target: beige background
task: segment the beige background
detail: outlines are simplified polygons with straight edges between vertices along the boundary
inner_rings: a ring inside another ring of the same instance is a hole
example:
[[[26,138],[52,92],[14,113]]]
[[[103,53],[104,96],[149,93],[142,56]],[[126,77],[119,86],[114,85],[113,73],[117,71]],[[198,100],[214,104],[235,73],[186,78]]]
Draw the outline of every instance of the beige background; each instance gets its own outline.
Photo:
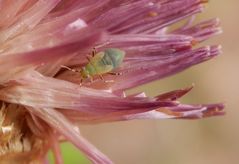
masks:
[[[235,164],[239,163],[239,116],[239,78],[238,74],[239,68],[239,0],[211,0],[204,13],[200,15],[199,19],[205,19],[215,17],[220,17],[224,33],[206,42],[208,44],[222,44],[224,53],[220,56],[208,62],[196,66],[175,76],[151,83],[135,90],[145,91],[148,95],[153,96],[162,92],[185,87],[195,83],[195,87],[191,93],[181,100],[185,103],[204,103],[225,102],[227,114],[225,116],[194,121],[176,120],[160,120],[154,121],[150,120],[122,122],[89,126],[82,126],[81,130],[84,136],[87,138],[114,161],[119,164],[191,164],[229,164]]]

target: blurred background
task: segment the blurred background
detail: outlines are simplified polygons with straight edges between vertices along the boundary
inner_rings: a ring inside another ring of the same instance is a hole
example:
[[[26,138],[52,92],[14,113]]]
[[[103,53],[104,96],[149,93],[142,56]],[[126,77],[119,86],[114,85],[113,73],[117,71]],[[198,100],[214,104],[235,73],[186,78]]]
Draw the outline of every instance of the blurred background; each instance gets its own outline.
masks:
[[[239,77],[237,74],[239,70],[239,4],[238,0],[211,0],[207,6],[205,12],[197,17],[201,21],[209,18],[220,17],[222,27],[224,32],[219,36],[213,38],[206,42],[206,44],[222,44],[224,53],[220,56],[205,63],[193,67],[183,72],[171,77],[145,85],[128,92],[144,91],[150,96],[158,95],[159,93],[189,86],[194,82],[195,88],[187,95],[181,99],[182,102],[194,104],[199,103],[208,103],[225,102],[227,115],[220,117],[216,117],[199,120],[146,120],[122,122],[111,123],[96,125],[81,126],[81,131],[84,136],[117,164],[203,164],[229,164],[239,164],[239,131],[237,127],[239,124],[239,108]],[[86,164],[90,163],[83,155],[70,144],[63,144],[62,148],[65,163],[76,164]]]

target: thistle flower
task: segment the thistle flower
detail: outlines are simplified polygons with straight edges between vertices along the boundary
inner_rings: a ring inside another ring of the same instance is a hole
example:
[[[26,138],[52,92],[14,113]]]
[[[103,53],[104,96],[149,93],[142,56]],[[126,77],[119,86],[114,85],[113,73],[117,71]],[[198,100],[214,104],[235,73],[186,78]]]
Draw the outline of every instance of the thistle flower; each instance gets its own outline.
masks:
[[[19,1],[11,0],[0,1],[0,98],[2,102],[0,113],[0,161],[7,163],[19,161],[19,163],[42,163],[45,159],[48,150],[52,149],[55,155],[56,163],[62,163],[59,142],[69,141],[82,151],[94,163],[113,163],[108,158],[81,136],[78,125],[84,123],[96,123],[137,119],[193,119],[201,118],[224,114],[222,104],[193,105],[181,104],[178,99],[190,91],[192,87],[177,90],[162,94],[151,98],[142,93],[131,95],[125,95],[124,91],[130,88],[172,75],[192,66],[210,59],[220,54],[220,46],[215,45],[193,48],[199,43],[221,32],[218,19],[209,20],[192,25],[194,15],[203,11],[205,0],[120,0],[116,1],[110,0],[97,1],[93,0],[23,0]],[[118,48],[126,53],[123,63],[114,71],[121,74],[117,76],[103,74],[104,81],[97,77],[92,81],[87,80],[81,81],[82,77],[78,72],[70,71],[61,67],[62,65],[73,70],[79,70],[88,63],[86,56],[91,53],[93,48],[100,52],[108,48]],[[170,26],[184,19],[188,20],[184,25],[170,30]]]

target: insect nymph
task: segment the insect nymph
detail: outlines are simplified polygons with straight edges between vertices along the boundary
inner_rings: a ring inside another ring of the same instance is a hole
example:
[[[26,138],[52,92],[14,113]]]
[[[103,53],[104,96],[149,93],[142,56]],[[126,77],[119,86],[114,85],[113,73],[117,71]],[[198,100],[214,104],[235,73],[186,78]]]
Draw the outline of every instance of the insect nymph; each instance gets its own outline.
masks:
[[[102,75],[106,74],[110,74],[117,75],[118,73],[111,72],[113,71],[120,66],[123,61],[125,54],[126,53],[122,50],[115,48],[109,48],[97,53],[96,54],[95,50],[93,51],[91,56],[87,57],[88,63],[79,70],[72,69],[68,67],[64,66],[62,66],[62,67],[75,72],[79,72],[81,77],[81,81],[82,83],[84,79],[89,79],[92,81],[95,76],[99,76],[102,80],[103,79]]]

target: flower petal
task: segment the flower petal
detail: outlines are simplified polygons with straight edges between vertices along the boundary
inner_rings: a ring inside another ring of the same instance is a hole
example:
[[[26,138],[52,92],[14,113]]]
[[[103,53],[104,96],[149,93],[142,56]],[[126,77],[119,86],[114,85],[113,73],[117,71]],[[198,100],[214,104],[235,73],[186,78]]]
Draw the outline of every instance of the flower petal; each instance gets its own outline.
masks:
[[[79,112],[96,114],[100,115],[104,115],[106,113],[110,113],[120,111],[136,110],[136,109],[144,111],[155,109],[161,107],[174,106],[178,104],[171,101],[162,101],[146,97],[141,97],[129,98],[119,97],[111,93],[79,86],[72,83],[43,76],[36,72],[31,72],[33,73],[28,73],[20,79],[15,79],[15,81],[6,85],[5,87],[0,90],[0,98],[5,101],[33,107],[44,108],[55,108],[68,109],[75,110]],[[101,106],[98,106],[100,102]]]
[[[191,36],[183,35],[170,35],[172,34],[167,35],[163,35],[157,36],[158,35],[138,34],[121,34],[119,35],[110,35],[102,40],[101,43],[102,46],[97,47],[97,51],[102,51],[108,48],[110,48],[115,47],[123,50],[126,51],[126,55],[124,61],[138,59],[147,60],[148,55],[149,56],[153,56],[157,54],[157,59],[159,60],[160,55],[163,58],[168,57],[164,55],[169,55],[178,51],[186,50],[188,49],[190,50],[194,41],[194,40]],[[84,53],[80,53],[72,58],[68,65],[85,65],[87,62],[86,57],[86,53],[82,52]]]
[[[134,113],[128,113],[124,112],[115,114],[100,116],[94,116],[85,114],[75,113],[71,113],[67,111],[63,111],[63,112],[67,117],[73,121],[81,123],[91,123],[89,124],[106,122],[119,121],[123,121],[139,119],[199,119],[208,117],[224,115],[226,113],[222,110],[224,109],[224,105],[222,104],[218,104],[196,105],[188,105],[180,104],[180,105],[173,107],[160,108],[158,109],[145,112],[134,111]]]
[[[14,18],[17,14],[22,8],[29,0],[6,0],[8,1],[4,0],[6,1],[1,1],[0,12],[0,27],[6,26],[5,27],[10,25],[14,19]]]
[[[105,10],[100,10],[97,16],[92,22],[95,26],[99,27],[104,28],[115,34],[118,33],[154,33],[163,28],[185,18],[194,14],[202,11],[203,7],[202,5],[206,1],[199,0],[195,0],[189,1],[185,0],[179,1],[168,1],[170,0],[162,1],[158,0],[154,2],[147,0],[142,0],[138,1],[134,1],[130,3],[123,3],[119,1],[121,7],[113,7],[113,2],[109,11],[107,6]],[[153,12],[154,14],[149,14]]]
[[[180,98],[189,92],[193,89],[194,85],[191,85],[193,86],[187,88],[176,90],[169,92],[161,94],[158,96],[157,95],[157,99],[162,100],[170,100],[174,101]]]
[[[11,26],[4,29],[0,31],[0,43],[2,43],[7,40],[25,31],[33,29],[54,7],[58,4],[60,0],[40,0],[42,1],[38,1],[32,6],[27,10],[21,13],[16,19],[16,20]]]
[[[183,105],[183,104],[176,107],[170,108],[164,108],[147,112],[143,113],[135,114],[124,117],[128,120],[135,119],[153,119],[172,118],[178,118],[183,119],[181,118],[190,119],[198,119],[206,117],[221,115],[225,114],[224,113],[223,110],[224,106],[223,104],[219,104],[199,105]]]
[[[77,52],[85,49],[90,47],[93,44],[98,41],[103,37],[103,33],[101,31],[97,31],[89,33],[92,29],[90,28],[86,28],[86,29],[82,31],[83,32],[78,34],[86,34],[81,37],[80,37],[76,40],[72,40],[72,42],[69,41],[64,43],[64,44],[49,48],[39,49],[39,50],[22,53],[3,55],[0,56],[0,71],[1,79],[0,81],[3,82],[9,79],[13,76],[12,74],[18,75],[16,74],[23,71],[21,69],[25,70],[27,69],[23,67],[29,66],[27,67],[32,66],[34,67],[56,61],[56,60],[61,59],[63,62],[65,58],[66,58],[73,55]]]
[[[108,158],[98,150],[91,144],[85,139],[83,138],[79,132],[75,128],[74,130],[74,125],[70,122],[60,113],[53,109],[49,108],[28,108],[28,110],[36,115],[46,122],[47,124],[56,130],[77,147],[84,153],[85,153],[92,162],[97,163],[102,163],[109,164],[113,163]]]
[[[220,53],[220,46],[207,46],[205,47],[199,48],[195,50],[189,51],[184,51],[173,54],[169,54],[170,57],[166,57],[162,58],[161,56],[149,56],[143,60],[139,59],[134,61],[128,61],[123,63],[121,68],[117,71],[124,73],[120,76],[114,78],[117,83],[114,83],[110,88],[114,91],[122,91],[127,89],[133,87],[137,86],[141,84],[144,84],[153,80],[160,79],[174,74],[184,70],[194,65],[198,64],[202,62],[210,59],[216,56]]]
[[[219,34],[222,33],[222,29],[219,27],[220,23],[219,19],[215,18],[217,19],[213,19],[202,22],[194,26],[182,29],[178,29],[172,32],[172,33],[188,35],[193,37],[197,42],[201,42],[205,40],[206,40],[211,37]]]

